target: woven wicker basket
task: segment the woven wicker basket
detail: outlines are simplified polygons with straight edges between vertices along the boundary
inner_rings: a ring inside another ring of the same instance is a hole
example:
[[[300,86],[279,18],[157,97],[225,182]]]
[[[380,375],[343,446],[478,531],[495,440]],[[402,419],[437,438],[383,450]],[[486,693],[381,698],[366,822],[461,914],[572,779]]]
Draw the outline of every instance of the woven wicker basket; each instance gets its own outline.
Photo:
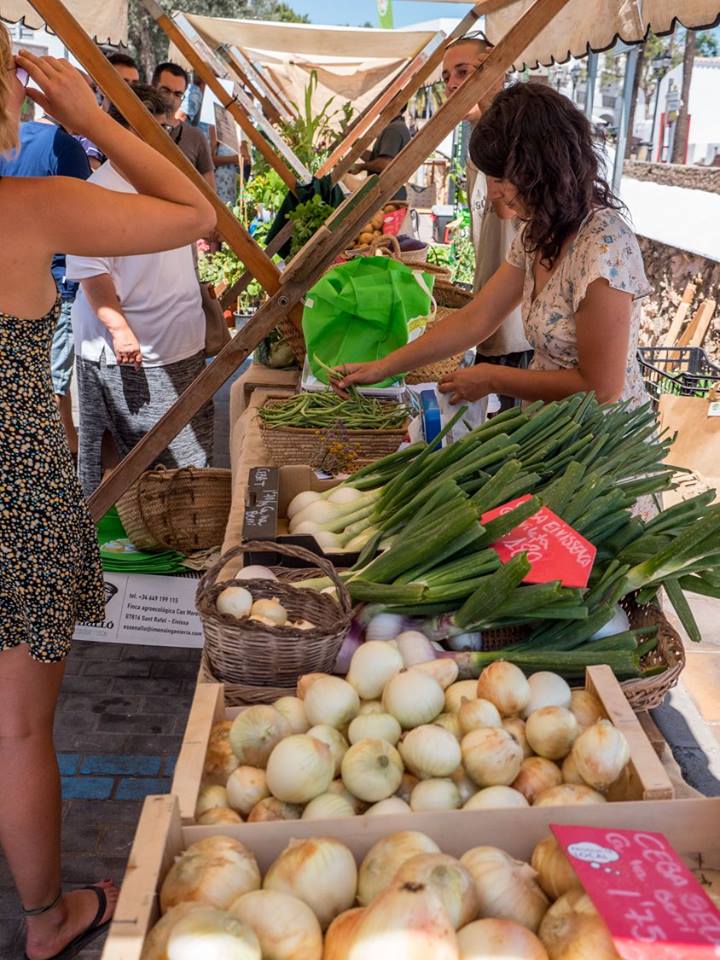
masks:
[[[201,580],[198,586],[196,602],[205,635],[204,662],[209,675],[231,687],[232,696],[246,702],[265,702],[294,688],[299,677],[308,672],[330,672],[350,625],[351,605],[349,594],[329,562],[303,548],[274,542],[248,542],[226,552]],[[338,599],[316,591],[292,586],[288,580],[229,580],[218,582],[217,577],[228,562],[246,552],[269,552],[302,560],[331,579],[336,587]],[[290,628],[272,628],[256,621],[236,619],[217,611],[216,598],[229,585],[240,585],[249,590],[255,599],[277,597],[293,617],[309,620],[315,627],[309,630]]]
[[[301,369],[305,361],[306,353],[306,347],[303,334],[302,332],[291,319],[286,317],[281,320],[277,323],[277,329],[281,334],[290,347]]]
[[[160,466],[143,474],[118,501],[116,505],[120,519],[129,538],[136,547],[143,550],[171,549],[184,554],[217,546],[223,542],[231,504],[231,471],[225,469],[192,467],[172,469]]]

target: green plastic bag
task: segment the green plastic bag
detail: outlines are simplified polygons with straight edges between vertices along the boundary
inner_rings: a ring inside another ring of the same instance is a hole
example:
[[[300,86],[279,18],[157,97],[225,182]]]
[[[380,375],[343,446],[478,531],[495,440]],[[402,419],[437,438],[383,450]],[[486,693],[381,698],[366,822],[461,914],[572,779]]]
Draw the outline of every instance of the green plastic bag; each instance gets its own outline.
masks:
[[[387,256],[359,257],[330,269],[306,294],[302,323],[309,363],[316,378],[327,384],[327,374],[316,361],[315,357],[331,367],[353,362],[365,362],[380,359],[407,343],[409,330],[419,323],[423,324],[431,313],[433,275],[413,270],[408,266]],[[399,375],[374,386],[386,387],[395,382]]]

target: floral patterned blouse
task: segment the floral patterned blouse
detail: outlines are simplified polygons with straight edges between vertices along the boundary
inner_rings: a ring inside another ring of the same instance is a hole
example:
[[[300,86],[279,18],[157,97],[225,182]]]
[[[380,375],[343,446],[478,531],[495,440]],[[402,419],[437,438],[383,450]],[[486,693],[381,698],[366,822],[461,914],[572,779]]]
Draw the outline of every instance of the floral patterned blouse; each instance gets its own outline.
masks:
[[[617,211],[610,209],[601,209],[590,213],[582,224],[556,269],[534,300],[533,256],[524,250],[522,241],[523,229],[518,230],[507,257],[510,264],[524,271],[524,284],[521,308],[527,338],[535,352],[530,368],[538,370],[568,369],[577,366],[578,358],[575,315],[585,297],[589,284],[600,278],[606,279],[612,288],[632,293],[633,302],[625,384],[621,398],[633,400],[633,405],[640,405],[648,400],[636,358],[641,312],[640,300],[650,292],[640,249],[635,235]]]

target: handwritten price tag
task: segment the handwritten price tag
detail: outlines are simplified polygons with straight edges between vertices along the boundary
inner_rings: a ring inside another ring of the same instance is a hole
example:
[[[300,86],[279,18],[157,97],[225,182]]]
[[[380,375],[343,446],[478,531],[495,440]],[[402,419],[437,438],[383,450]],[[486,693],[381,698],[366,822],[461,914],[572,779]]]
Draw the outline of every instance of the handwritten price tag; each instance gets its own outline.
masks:
[[[560,580],[564,586],[582,588],[587,586],[597,549],[549,508],[542,507],[538,512],[492,544],[493,548],[504,563],[519,553],[526,552],[532,568],[523,581],[529,583],[542,583]],[[524,495],[483,514],[480,521],[484,524],[510,511],[531,497]]]
[[[720,913],[662,834],[656,833],[551,824],[551,828],[586,891],[608,927],[619,955],[625,960],[717,960],[720,956]]]

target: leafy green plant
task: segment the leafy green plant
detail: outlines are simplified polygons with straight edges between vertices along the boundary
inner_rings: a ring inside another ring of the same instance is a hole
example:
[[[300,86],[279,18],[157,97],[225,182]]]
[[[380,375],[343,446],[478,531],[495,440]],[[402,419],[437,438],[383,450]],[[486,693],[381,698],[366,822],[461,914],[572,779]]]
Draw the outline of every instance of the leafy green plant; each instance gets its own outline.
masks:
[[[291,255],[295,255],[323,224],[333,212],[333,207],[323,201],[320,195],[316,194],[309,200],[300,204],[292,211],[288,213],[288,219],[292,221],[294,226],[291,247]]]
[[[353,106],[348,102],[341,107],[331,109],[336,97],[330,97],[325,103],[319,113],[314,113],[312,101],[318,85],[317,71],[312,70],[305,90],[302,107],[293,103],[297,116],[290,122],[284,123],[282,127],[283,136],[300,160],[313,172],[319,168],[328,154],[331,144],[336,137],[337,115],[342,114],[339,124],[342,129],[347,127],[353,115]]]

